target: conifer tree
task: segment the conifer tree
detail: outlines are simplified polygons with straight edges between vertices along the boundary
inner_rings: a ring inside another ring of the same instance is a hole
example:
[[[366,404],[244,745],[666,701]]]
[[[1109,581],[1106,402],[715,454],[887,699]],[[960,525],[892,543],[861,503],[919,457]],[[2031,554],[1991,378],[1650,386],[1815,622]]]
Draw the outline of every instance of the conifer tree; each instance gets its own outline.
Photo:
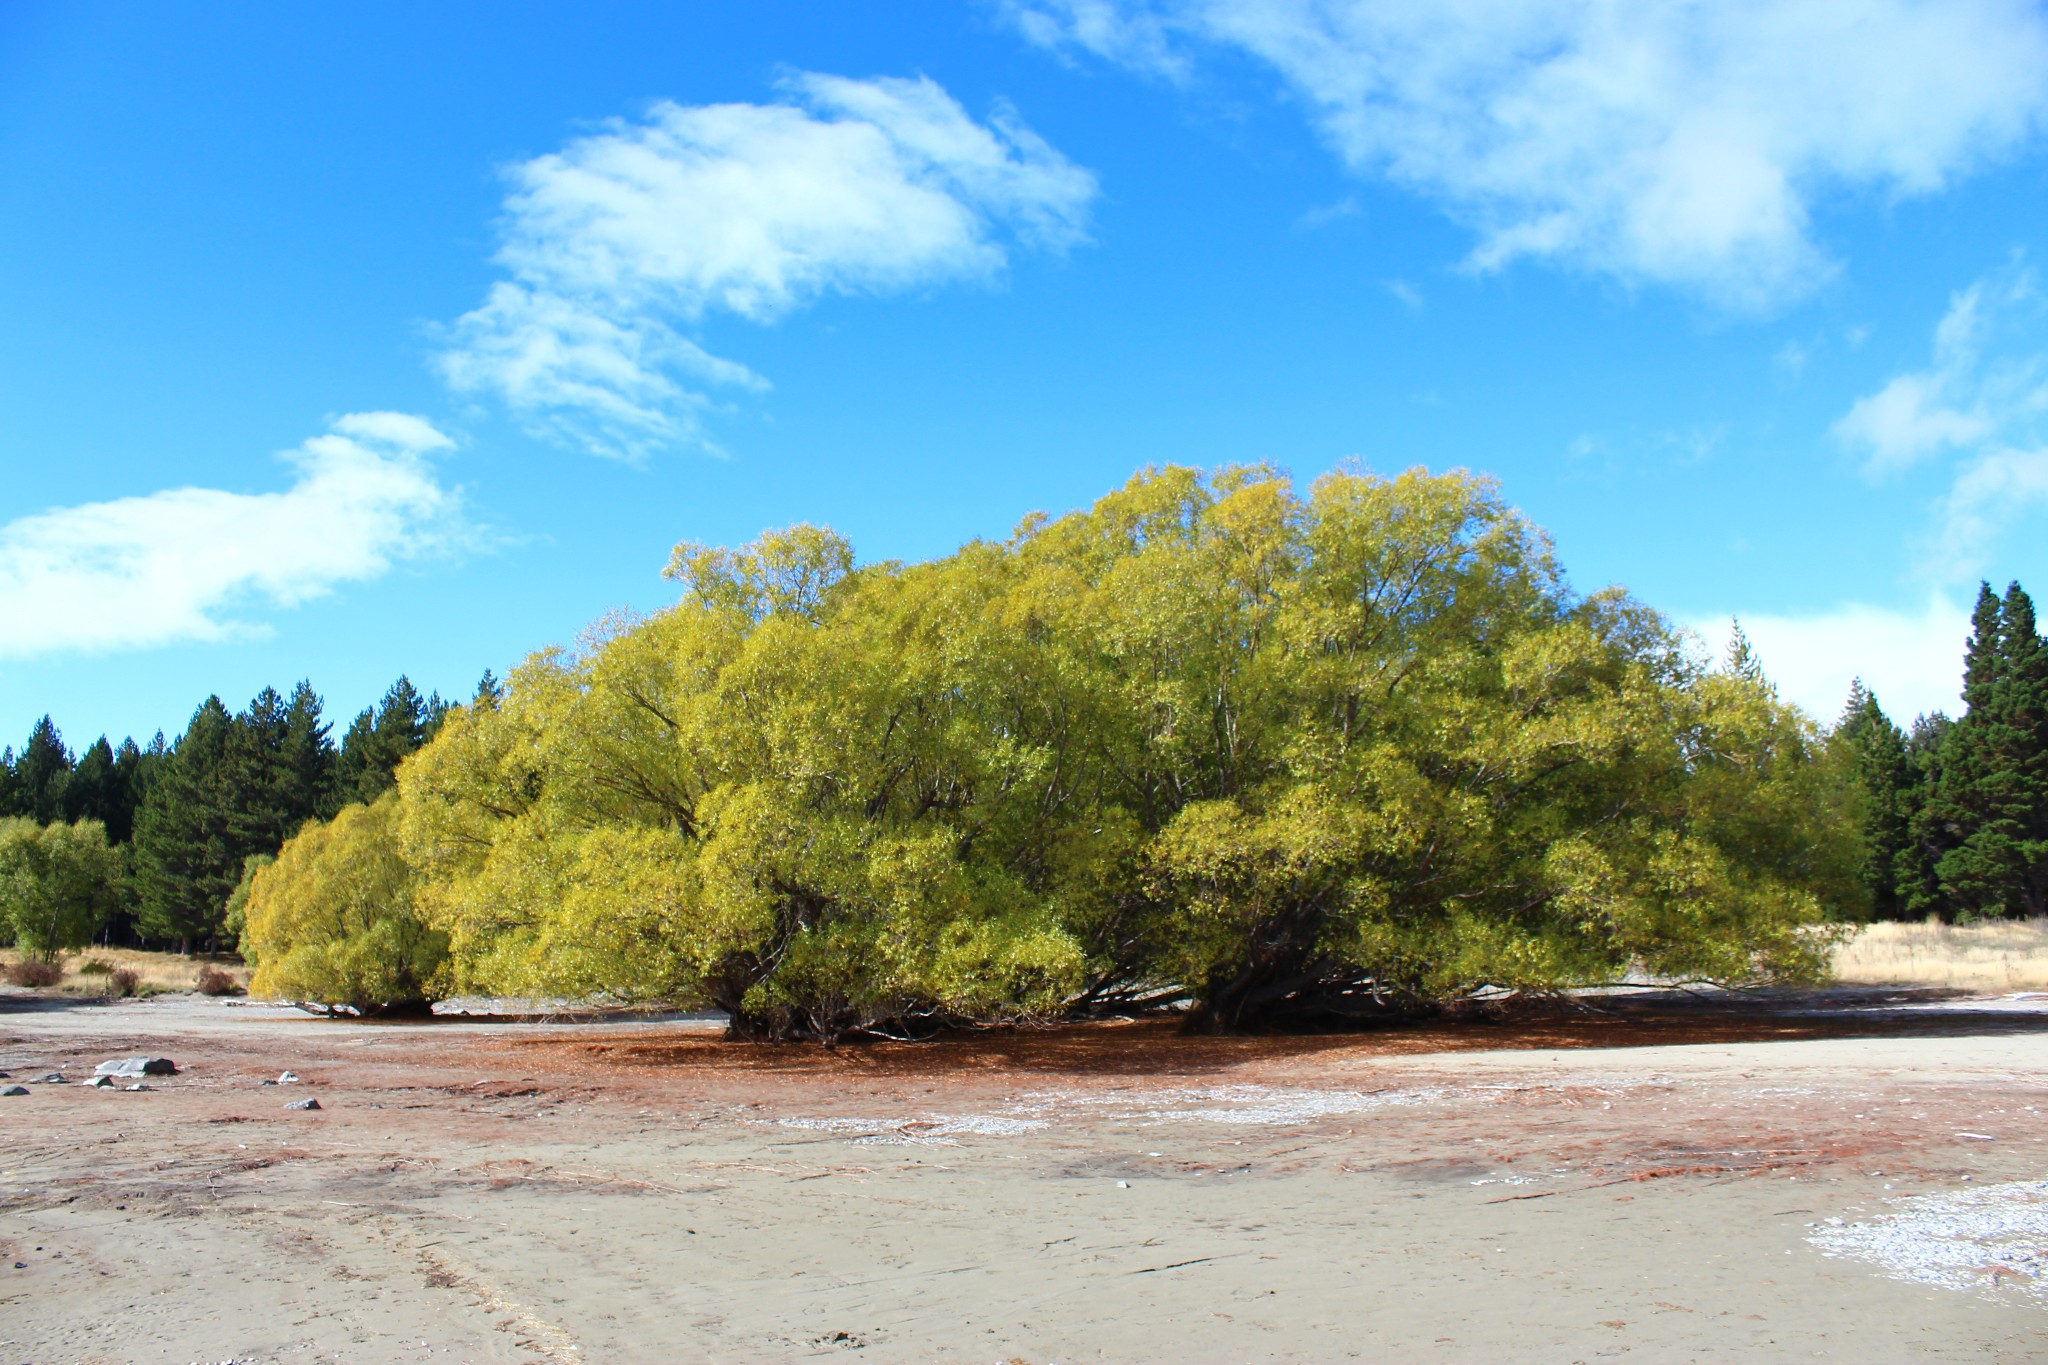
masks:
[[[393,786],[393,776],[400,762],[423,745],[437,731],[450,708],[437,694],[423,697],[403,674],[384,695],[375,709],[367,708],[355,718],[344,738],[337,766],[341,800],[368,803]]]
[[[285,760],[290,773],[289,805],[292,831],[309,818],[329,818],[339,805],[335,798],[336,772],[336,752],[330,737],[331,728],[322,718],[323,702],[307,680],[301,680],[294,688],[288,704],[284,746]]]
[[[1907,836],[1895,868],[1895,890],[1900,917],[1912,920],[1948,912],[1935,867],[1946,846],[1937,841],[1938,823],[1927,814],[1941,782],[1943,745],[1954,724],[1944,712],[1917,715],[1905,741],[1907,773],[1901,801]]]
[[[29,739],[15,765],[15,770],[21,790],[18,799],[24,807],[22,813],[44,825],[61,817],[63,809],[63,791],[72,771],[72,758],[50,716],[46,714],[33,727]]]
[[[1981,584],[1966,654],[1963,695],[1967,710],[1941,737],[1934,780],[1912,828],[1924,857],[1932,861],[1936,895],[1922,898],[1937,912],[1954,919],[2048,913],[2048,646],[2040,637],[2032,601],[2016,582],[2001,600],[1987,584]]]
[[[1896,919],[1904,912],[1900,892],[1901,872],[1909,866],[1911,842],[1909,822],[1913,807],[1912,774],[1905,735],[1884,713],[1876,697],[1859,678],[1855,680],[1842,718],[1835,731],[1835,740],[1846,747],[1865,799],[1864,832],[1866,849],[1863,876],[1874,916],[1881,919]]]
[[[151,938],[175,942],[181,951],[217,942],[225,902],[239,880],[243,853],[236,836],[233,799],[229,789],[236,724],[216,695],[208,697],[195,713],[184,734],[156,766],[136,819],[134,838],[134,872],[139,900],[138,926]]]
[[[0,750],[0,819],[25,816],[27,812],[21,798],[21,788],[16,768],[16,757],[12,746]]]
[[[114,751],[104,735],[79,755],[65,788],[62,804],[63,819],[74,822],[80,819],[95,819],[108,828],[110,842],[118,842],[111,834],[113,814],[123,805],[123,794],[120,790],[121,775],[116,768]]]

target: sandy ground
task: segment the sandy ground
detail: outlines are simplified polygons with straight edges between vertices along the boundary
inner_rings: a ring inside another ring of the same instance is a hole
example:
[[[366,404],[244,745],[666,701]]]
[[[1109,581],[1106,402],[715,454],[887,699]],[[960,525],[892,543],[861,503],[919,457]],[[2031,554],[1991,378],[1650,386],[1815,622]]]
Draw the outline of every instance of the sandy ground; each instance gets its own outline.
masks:
[[[2048,1358],[2048,1050],[2048,1000],[1916,1001],[1837,992],[1833,997],[1333,1038],[1188,1040],[1153,1022],[827,1052],[723,1045],[704,1022],[338,1024],[258,1005],[176,997],[95,1005],[0,996],[0,1066],[30,1093],[0,1100],[0,1362],[793,1361],[1125,1362]],[[174,1057],[182,1072],[138,1093],[78,1086],[100,1059],[144,1053]]]

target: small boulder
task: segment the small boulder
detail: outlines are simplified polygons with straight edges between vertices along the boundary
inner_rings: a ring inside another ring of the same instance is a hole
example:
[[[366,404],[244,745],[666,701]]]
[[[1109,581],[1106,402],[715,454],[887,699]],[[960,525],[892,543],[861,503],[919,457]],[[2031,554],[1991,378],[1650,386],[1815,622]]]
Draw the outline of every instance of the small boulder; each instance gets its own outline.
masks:
[[[129,1077],[178,1074],[178,1070],[173,1061],[167,1058],[131,1057],[105,1061],[96,1066],[95,1073],[100,1076]]]
[[[302,1100],[290,1102],[283,1107],[287,1110],[309,1111],[323,1108],[317,1099],[310,1098]]]
[[[300,1079],[297,1075],[289,1070],[285,1070],[277,1079],[277,1084],[287,1084],[298,1083]]]
[[[279,1082],[273,1079],[265,1078],[259,1081],[259,1086],[264,1087],[269,1087],[276,1086]]]
[[[63,1084],[67,1080],[61,1072],[50,1072],[36,1078],[36,1083],[45,1084]]]
[[[98,1075],[91,1079],[80,1083],[80,1085],[89,1088],[110,1089],[115,1087],[115,1081],[108,1075]]]
[[[0,1090],[0,1096],[11,1096],[26,1095],[30,1093],[26,1087],[18,1084],[8,1086]]]

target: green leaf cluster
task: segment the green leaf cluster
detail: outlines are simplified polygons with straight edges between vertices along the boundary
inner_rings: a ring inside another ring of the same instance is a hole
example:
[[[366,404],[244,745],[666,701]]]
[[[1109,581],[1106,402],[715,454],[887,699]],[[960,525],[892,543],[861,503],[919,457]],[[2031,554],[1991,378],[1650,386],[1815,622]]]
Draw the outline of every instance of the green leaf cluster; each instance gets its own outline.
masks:
[[[27,817],[0,818],[0,926],[23,953],[46,960],[88,943],[114,907],[123,869],[120,854],[108,842],[104,826],[95,820],[41,824]]]

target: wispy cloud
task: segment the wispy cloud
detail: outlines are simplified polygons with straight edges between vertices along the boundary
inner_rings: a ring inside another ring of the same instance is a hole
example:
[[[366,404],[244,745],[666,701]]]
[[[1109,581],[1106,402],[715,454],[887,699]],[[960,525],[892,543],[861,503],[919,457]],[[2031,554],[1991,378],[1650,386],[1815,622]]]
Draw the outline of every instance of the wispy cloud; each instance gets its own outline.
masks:
[[[428,457],[453,443],[421,417],[376,411],[346,416],[283,457],[297,468],[297,480],[283,492],[251,494],[190,487],[42,512],[0,526],[0,658],[22,658],[68,651],[109,651],[220,639],[263,629],[243,617],[245,607],[290,607],[329,593],[341,584],[378,577],[397,562],[461,546],[473,535],[461,515],[458,495],[438,481]]]
[[[662,101],[640,121],[622,121],[512,169],[500,263],[510,275],[452,328],[441,368],[457,390],[498,398],[543,436],[604,455],[635,459],[660,446],[704,440],[699,416],[719,388],[760,389],[766,382],[742,365],[710,355],[683,332],[712,313],[767,324],[828,294],[882,294],[998,275],[1016,246],[1059,252],[1083,240],[1096,181],[1023,124],[1007,106],[980,123],[929,78],[859,80],[800,73],[782,82],[782,103],[685,106]]]
[[[1833,428],[1836,437],[1866,454],[1865,471],[1874,476],[1892,473],[1944,450],[1973,447],[2015,432],[2048,411],[2048,369],[2041,355],[2023,349],[2048,317],[2048,309],[2033,271],[2018,261],[2003,271],[1981,279],[1955,294],[1934,332],[1930,366],[1896,376],[1876,392],[1858,399]]]
[[[1599,3],[1588,0],[1445,0],[1431,5],[1359,0],[1010,0],[1012,20],[1030,40],[1063,53],[1088,52],[1184,82],[1204,47],[1236,49],[1264,62],[1310,110],[1325,139],[1353,171],[1386,177],[1433,199],[1478,235],[1468,264],[1485,271],[1531,256],[1632,281],[1678,286],[1735,308],[1767,308],[1815,287],[1834,267],[1809,225],[1815,201],[1846,189],[1899,197],[1934,192],[2035,135],[2048,112],[2048,17],[2026,0],[1744,0]]]
[[[1832,428],[1837,439],[1863,455],[1866,476],[1882,478],[1943,455],[1958,460],[1951,487],[1939,506],[1940,524],[1927,547],[1925,568],[1947,582],[1976,577],[1992,549],[2022,515],[2048,501],[2048,354],[2042,350],[2048,305],[2033,270],[2019,259],[1955,294],[1934,332],[1929,366],[1896,375],[1878,390],[1857,400]]]
[[[1958,711],[1964,645],[1970,626],[1968,611],[1951,599],[1934,595],[1917,610],[1898,610],[1865,604],[1849,604],[1823,612],[1801,615],[1742,613],[1739,621],[1767,672],[1783,696],[1825,723],[1839,718],[1853,680],[1860,676],[1890,714],[1903,723],[1922,713]],[[1727,639],[1735,618],[1724,615],[1698,618],[1686,623],[1716,649]]]

